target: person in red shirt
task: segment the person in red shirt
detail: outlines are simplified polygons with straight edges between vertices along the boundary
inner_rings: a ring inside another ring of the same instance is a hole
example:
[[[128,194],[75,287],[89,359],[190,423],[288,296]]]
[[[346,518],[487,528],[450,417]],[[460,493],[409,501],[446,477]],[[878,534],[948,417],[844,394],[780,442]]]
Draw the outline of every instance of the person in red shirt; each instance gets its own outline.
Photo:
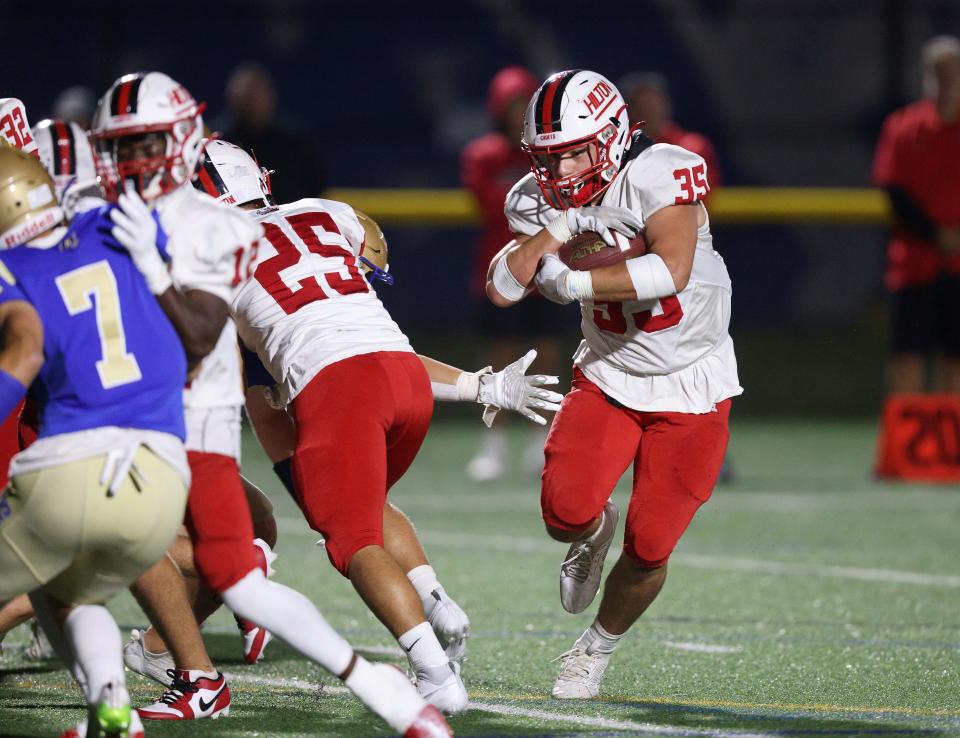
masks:
[[[654,72],[634,72],[621,79],[618,86],[627,103],[631,120],[644,122],[643,131],[657,143],[665,143],[680,146],[701,156],[707,164],[707,177],[711,190],[715,190],[722,184],[721,173],[714,147],[710,139],[699,133],[685,130],[672,120],[672,106],[666,78],[661,74]]]
[[[875,156],[872,180],[887,191],[893,213],[885,283],[891,294],[891,357],[888,369],[888,385],[890,394],[922,392],[929,389],[960,393],[960,39],[942,35],[927,42],[922,53],[924,98],[891,113],[884,123]],[[927,359],[939,355],[939,360],[932,384],[928,382]]]
[[[492,305],[485,297],[487,269],[492,258],[513,237],[504,214],[504,204],[507,193],[519,179],[529,173],[529,159],[520,146],[526,105],[540,83],[530,71],[518,66],[510,66],[500,70],[493,78],[488,89],[487,110],[494,130],[469,142],[461,153],[461,179],[463,186],[473,194],[480,214],[481,234],[472,259],[471,293],[479,312],[479,331],[486,341],[488,363],[497,366],[511,362],[521,343],[525,348],[531,341],[538,351],[537,372],[557,375],[560,351],[555,334],[558,328],[556,311],[542,299],[529,299],[517,306],[522,312],[508,314]],[[491,430],[484,430],[483,440],[467,468],[467,475],[476,481],[493,481],[505,474],[507,445],[503,430],[504,418],[498,418]],[[543,463],[544,431],[533,430],[524,458],[529,471],[539,473]]]

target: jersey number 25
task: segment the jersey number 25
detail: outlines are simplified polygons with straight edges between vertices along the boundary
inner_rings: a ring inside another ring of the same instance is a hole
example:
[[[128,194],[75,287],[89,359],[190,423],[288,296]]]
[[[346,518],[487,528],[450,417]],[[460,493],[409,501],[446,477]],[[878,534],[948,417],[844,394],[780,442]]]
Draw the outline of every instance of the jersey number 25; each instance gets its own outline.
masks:
[[[264,223],[265,237],[278,253],[258,264],[253,276],[287,314],[292,314],[308,303],[330,298],[329,289],[335,294],[344,295],[368,292],[370,287],[359,271],[356,258],[349,248],[339,244],[321,243],[314,228],[330,233],[341,234],[330,213],[318,211],[312,211],[289,216],[284,219],[293,229],[300,241],[299,247],[291,241],[278,225],[271,223]],[[284,282],[280,272],[299,263],[304,254],[302,246],[307,251],[323,257],[343,259],[343,266],[340,270],[323,272],[322,277],[328,290],[318,281],[321,275],[310,275],[298,281],[298,289],[293,289]]]

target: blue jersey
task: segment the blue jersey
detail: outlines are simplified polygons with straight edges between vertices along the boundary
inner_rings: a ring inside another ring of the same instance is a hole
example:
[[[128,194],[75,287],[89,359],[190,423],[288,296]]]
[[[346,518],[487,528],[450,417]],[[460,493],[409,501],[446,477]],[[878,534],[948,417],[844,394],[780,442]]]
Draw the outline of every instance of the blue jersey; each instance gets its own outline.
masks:
[[[180,339],[126,251],[112,240],[107,207],[77,215],[62,240],[48,247],[27,244],[0,253],[0,302],[19,299],[30,302],[40,314],[44,331],[44,364],[31,390],[40,408],[40,437],[110,426],[166,432],[185,439],[182,392],[186,379],[186,358]]]

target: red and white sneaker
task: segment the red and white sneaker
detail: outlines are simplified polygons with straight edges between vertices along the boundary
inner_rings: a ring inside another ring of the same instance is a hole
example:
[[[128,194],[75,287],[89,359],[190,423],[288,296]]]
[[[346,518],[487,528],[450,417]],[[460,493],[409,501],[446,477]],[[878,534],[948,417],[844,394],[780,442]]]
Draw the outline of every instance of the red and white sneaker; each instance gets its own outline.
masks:
[[[205,718],[216,718],[229,715],[230,699],[230,691],[223,674],[219,672],[214,680],[202,675],[202,671],[172,670],[167,671],[172,679],[171,685],[156,703],[137,710],[141,718],[148,720],[193,720]]]
[[[243,652],[246,663],[255,664],[263,658],[263,652],[266,646],[272,639],[272,635],[265,629],[249,620],[236,616],[234,616],[243,639]],[[267,578],[276,573],[272,567],[272,563],[276,560],[277,556],[266,542],[258,538],[253,541],[259,566]]]
[[[440,711],[432,705],[426,705],[411,725],[404,731],[404,738],[448,738],[454,735]]]

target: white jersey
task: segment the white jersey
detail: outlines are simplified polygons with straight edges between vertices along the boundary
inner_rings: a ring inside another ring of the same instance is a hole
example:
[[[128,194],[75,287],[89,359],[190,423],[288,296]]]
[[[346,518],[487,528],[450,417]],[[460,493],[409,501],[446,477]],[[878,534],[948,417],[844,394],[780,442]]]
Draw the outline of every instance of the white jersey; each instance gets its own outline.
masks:
[[[157,200],[161,223],[168,236],[167,248],[172,261],[171,278],[179,290],[201,290],[217,296],[229,305],[236,291],[249,277],[261,230],[249,213],[224,205],[186,184]],[[228,415],[238,421],[240,408],[244,401],[241,367],[235,324],[228,319],[213,351],[203,359],[198,372],[185,387],[184,396],[187,430],[187,448],[237,457],[239,450],[239,422],[217,423],[222,432],[211,430],[211,418],[222,418],[224,408],[230,408]]]
[[[39,158],[39,147],[33,137],[23,104],[18,98],[0,98],[0,136],[13,146]]]
[[[254,351],[279,385],[279,400],[287,404],[325,367],[352,356],[383,351],[413,351],[407,338],[392,319],[356,265],[365,233],[350,205],[323,199],[304,199],[286,205],[264,208],[254,213],[264,228],[252,279],[238,291],[230,307],[243,342]]]
[[[731,282],[722,258],[713,248],[708,218],[700,228],[689,282],[681,293],[657,300],[613,302],[587,301],[581,304],[583,340],[574,355],[575,365],[606,394],[629,408],[644,411],[708,413],[718,401],[741,394],[732,339],[728,332],[731,309]],[[626,163],[605,192],[598,204],[628,208],[644,221],[660,209],[675,204],[698,202],[708,192],[705,162],[699,155],[669,144],[654,144]],[[520,180],[507,195],[505,211],[511,229],[515,233],[532,236],[560,213],[549,207],[532,174]]]

